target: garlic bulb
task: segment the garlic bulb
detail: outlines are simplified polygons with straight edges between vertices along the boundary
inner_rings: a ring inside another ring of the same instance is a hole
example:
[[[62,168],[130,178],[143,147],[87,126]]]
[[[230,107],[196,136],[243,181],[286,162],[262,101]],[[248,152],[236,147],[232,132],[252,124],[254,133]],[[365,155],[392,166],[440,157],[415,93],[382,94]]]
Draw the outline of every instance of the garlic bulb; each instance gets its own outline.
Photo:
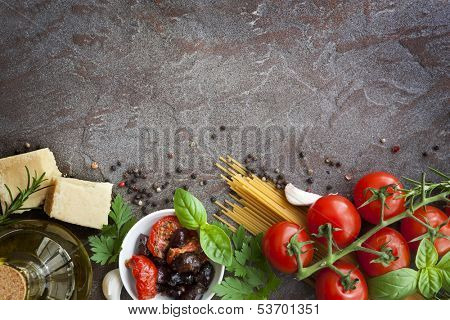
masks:
[[[286,185],[285,190],[285,194],[288,201],[290,203],[297,206],[308,206],[312,205],[315,201],[322,197],[321,196],[316,194],[304,191],[294,186],[294,185],[290,183]]]
[[[121,290],[122,292],[123,285],[122,281],[120,277],[119,269],[115,269],[107,273],[103,280],[102,285],[103,294],[107,300],[120,300]]]

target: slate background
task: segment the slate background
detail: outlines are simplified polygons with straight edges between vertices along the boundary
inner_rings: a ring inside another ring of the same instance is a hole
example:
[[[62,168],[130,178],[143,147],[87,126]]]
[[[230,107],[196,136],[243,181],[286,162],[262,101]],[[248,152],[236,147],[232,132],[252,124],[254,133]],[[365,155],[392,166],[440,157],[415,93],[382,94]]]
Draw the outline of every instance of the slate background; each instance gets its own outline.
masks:
[[[220,155],[229,154],[242,161],[249,152],[256,155],[269,170],[279,168],[295,184],[305,188],[308,169],[313,170],[312,191],[323,193],[327,185],[345,195],[349,194],[355,180],[369,170],[382,169],[400,175],[415,177],[429,165],[448,172],[449,103],[449,6],[447,1],[153,1],[50,1],[21,1],[1,0],[0,8],[0,157],[23,151],[24,143],[29,142],[33,148],[46,145],[55,152],[59,166],[64,173],[83,179],[120,181],[122,169],[137,166],[145,167],[150,175],[144,184],[148,187],[154,182],[170,182],[169,187],[153,198],[158,208],[171,207],[162,200],[170,197],[174,187],[186,184],[206,205],[210,214],[218,209],[207,200],[213,194],[223,200],[227,189],[212,164]],[[282,287],[273,297],[280,299],[306,299],[314,297],[313,289],[286,276]],[[92,298],[102,299],[101,278],[111,267],[94,266],[95,277]],[[83,239],[94,232],[75,226],[68,226]],[[331,168],[323,162],[326,157],[343,164],[340,168]],[[108,168],[118,160],[124,162],[121,170],[112,173]],[[184,171],[166,178],[165,172],[173,172],[177,165]],[[98,171],[90,168],[92,160],[100,164]],[[396,144],[401,150],[394,154],[389,149]],[[192,171],[200,175],[196,181],[189,178]],[[199,179],[208,179],[208,184],[202,187],[198,183]],[[304,152],[305,159],[297,158],[300,151]],[[139,217],[143,213],[136,207],[135,213]],[[440,150],[432,151],[433,145],[439,145]],[[346,174],[352,177],[351,182],[344,179]],[[172,160],[166,153],[175,153]]]

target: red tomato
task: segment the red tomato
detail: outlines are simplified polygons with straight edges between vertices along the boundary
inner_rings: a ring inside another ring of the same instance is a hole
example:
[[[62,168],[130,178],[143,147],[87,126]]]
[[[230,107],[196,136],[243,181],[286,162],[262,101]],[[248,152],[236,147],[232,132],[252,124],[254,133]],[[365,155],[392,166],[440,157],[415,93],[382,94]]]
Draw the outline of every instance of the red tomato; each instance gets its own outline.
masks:
[[[373,224],[377,224],[380,222],[381,202],[378,200],[372,202],[360,208],[359,207],[369,199],[373,194],[372,192],[365,189],[370,188],[378,189],[390,185],[396,185],[400,188],[404,187],[395,176],[385,172],[373,172],[361,178],[356,185],[353,192],[354,202],[363,219]],[[393,199],[402,193],[396,190],[395,193],[391,186],[387,190],[388,193],[392,193],[394,194],[386,198],[386,205],[384,209],[384,220],[391,218],[405,211],[405,198]]]
[[[297,224],[285,221],[276,224],[269,228],[269,229],[265,234],[262,241],[262,248],[265,256],[275,269],[285,273],[293,273],[298,270],[298,266],[295,255],[289,255],[287,246],[291,238],[298,232],[298,241],[303,242],[310,240],[309,235]],[[307,266],[311,263],[313,256],[313,244],[308,244],[302,247],[303,252],[300,256],[303,267]]]
[[[334,228],[338,228],[341,230],[333,232],[333,237],[338,247],[342,248],[348,245],[356,239],[360,231],[361,225],[361,219],[354,205],[345,197],[337,195],[328,195],[320,198],[308,209],[307,220],[308,228],[310,233],[317,233],[320,226],[329,222]],[[326,239],[322,237],[318,240],[326,244]]]
[[[399,232],[389,227],[385,227],[377,232],[364,242],[362,246],[368,248],[379,251],[384,246],[392,250],[392,255],[398,259],[390,262],[389,265],[385,266],[381,263],[371,261],[379,257],[377,255],[370,253],[361,251],[357,251],[357,255],[358,261],[361,267],[369,276],[374,277],[402,268],[409,267],[410,263],[410,254],[407,242]]]
[[[427,228],[418,222],[411,218],[406,218],[402,220],[400,230],[402,234],[408,243],[409,246],[412,251],[417,251],[420,241],[409,242],[412,240],[426,233],[427,232]],[[420,208],[414,212],[414,216],[427,223],[434,228],[435,228],[445,222],[448,218],[446,214],[437,208],[432,206],[426,206]],[[442,256],[450,250],[450,240],[439,238],[435,240],[434,244],[438,252],[439,256]],[[450,222],[441,227],[439,231],[445,235],[450,236]]]
[[[147,244],[147,246],[150,251],[155,257],[164,258],[167,249],[173,232],[181,227],[181,226],[176,216],[166,216],[157,221],[152,227]]]
[[[146,300],[151,299],[156,296],[157,292],[157,281],[158,271],[156,267],[152,261],[146,257],[140,255],[136,255],[129,259],[126,263],[127,268],[130,268],[134,277],[136,281],[136,287],[139,300]]]
[[[342,273],[347,274],[351,271],[350,278],[353,280],[358,279],[353,290],[345,290],[345,289],[341,281],[341,276],[331,269],[330,268],[322,269],[319,273],[316,280],[316,298],[322,300],[368,300],[368,288],[364,277],[360,270],[355,266],[353,264],[342,261],[338,261],[333,265],[338,268]]]

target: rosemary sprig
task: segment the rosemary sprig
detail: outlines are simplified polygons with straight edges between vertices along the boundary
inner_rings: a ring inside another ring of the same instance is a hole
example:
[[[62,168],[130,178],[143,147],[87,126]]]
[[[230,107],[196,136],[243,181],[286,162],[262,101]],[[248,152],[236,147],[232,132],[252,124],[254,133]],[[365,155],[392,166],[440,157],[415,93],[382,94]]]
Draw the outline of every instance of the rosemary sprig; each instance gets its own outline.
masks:
[[[5,187],[8,192],[10,200],[10,204],[4,199],[4,209],[0,202],[0,225],[8,222],[10,214],[19,213],[18,211],[25,210],[34,209],[32,208],[27,208],[23,207],[24,204],[28,199],[31,195],[44,189],[50,186],[41,187],[43,182],[48,181],[45,177],[45,172],[39,176],[35,170],[32,177],[27,166],[25,166],[27,177],[27,184],[26,188],[22,190],[20,187],[16,187],[19,192],[14,198],[10,188],[5,183]]]

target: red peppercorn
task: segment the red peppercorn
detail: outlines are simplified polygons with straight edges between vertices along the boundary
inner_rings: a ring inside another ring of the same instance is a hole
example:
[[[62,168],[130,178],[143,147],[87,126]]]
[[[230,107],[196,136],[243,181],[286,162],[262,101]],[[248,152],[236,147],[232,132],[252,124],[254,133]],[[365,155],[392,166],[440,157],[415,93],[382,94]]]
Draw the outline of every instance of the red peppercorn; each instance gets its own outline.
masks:
[[[400,146],[396,145],[397,146],[392,146],[391,151],[392,153],[396,153],[400,150]]]
[[[118,183],[118,187],[122,187],[120,188],[125,187],[125,182],[123,181],[121,181]]]

